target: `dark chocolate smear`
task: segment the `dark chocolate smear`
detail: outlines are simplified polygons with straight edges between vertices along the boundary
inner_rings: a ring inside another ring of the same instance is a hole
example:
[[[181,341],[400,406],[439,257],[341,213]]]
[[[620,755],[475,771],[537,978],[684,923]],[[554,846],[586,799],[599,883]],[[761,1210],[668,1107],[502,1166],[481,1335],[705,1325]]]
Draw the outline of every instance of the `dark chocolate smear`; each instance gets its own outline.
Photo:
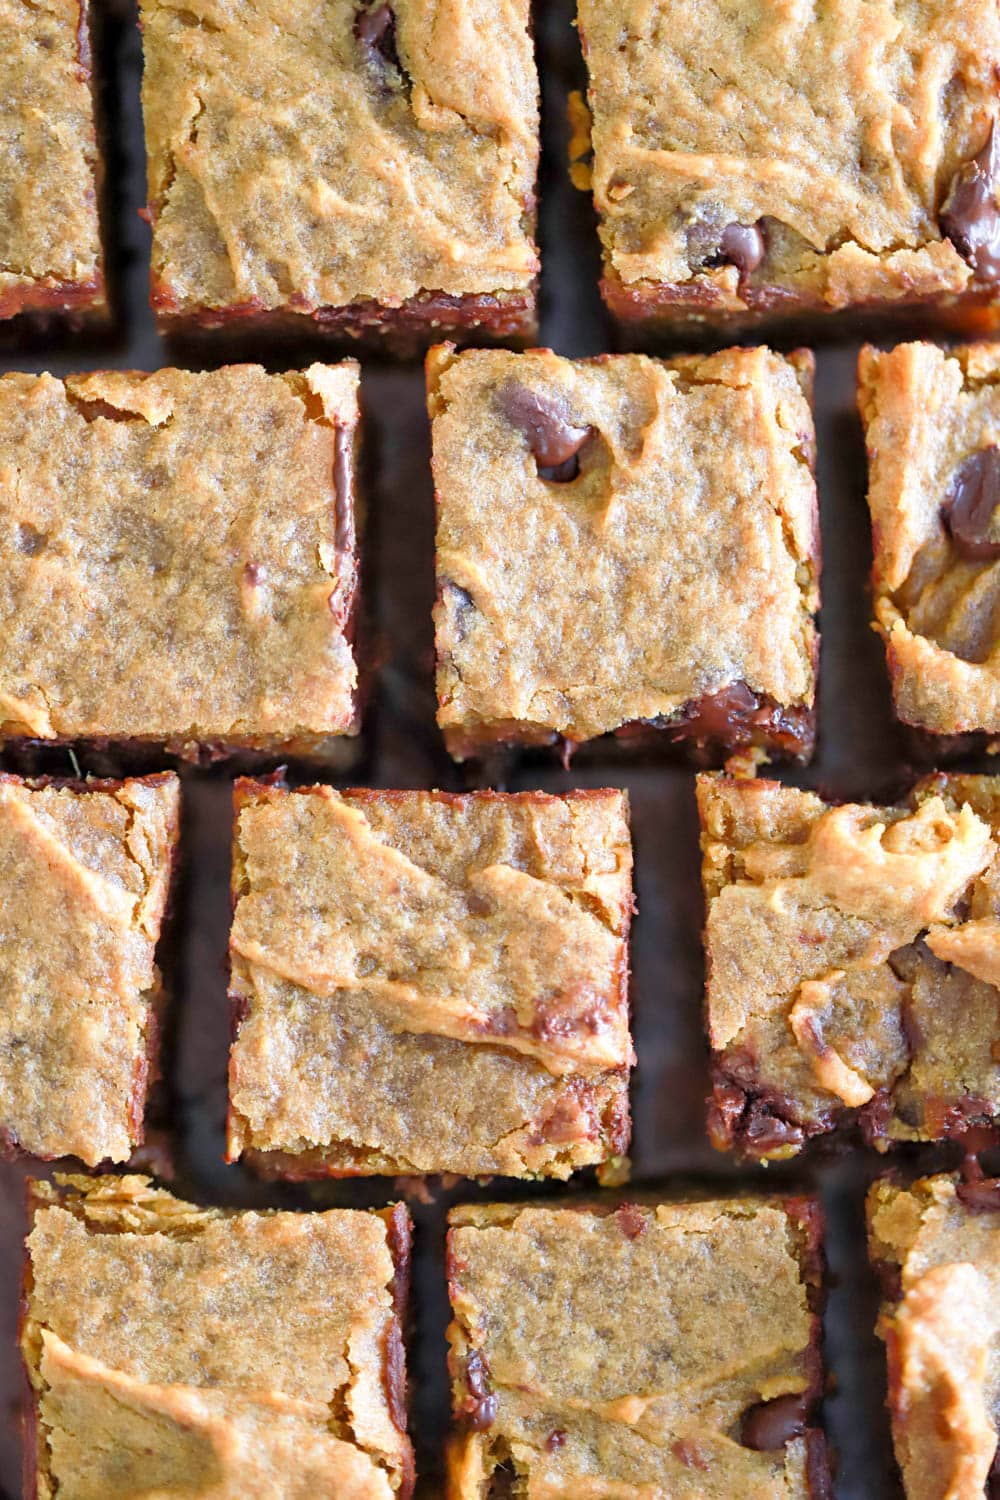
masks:
[[[744,1415],[741,1432],[741,1445],[756,1451],[775,1451],[785,1446],[789,1440],[802,1434],[806,1427],[812,1402],[808,1392],[784,1396],[753,1406]]]
[[[508,382],[497,392],[497,403],[505,419],[524,435],[542,477],[559,483],[575,478],[578,471],[578,454],[591,433],[591,427],[574,423],[561,399],[540,394],[516,382]]]
[[[1000,146],[994,121],[987,142],[978,155],[963,165],[956,173],[939,215],[941,229],[972,268],[977,278],[983,281],[1000,281],[1000,210],[997,203],[997,190],[1000,185]]]
[[[993,560],[1000,556],[1000,538],[994,539],[994,520],[1000,501],[1000,447],[993,444],[971,455],[954,471],[941,509],[944,522],[960,554],[966,559],[978,561]]]

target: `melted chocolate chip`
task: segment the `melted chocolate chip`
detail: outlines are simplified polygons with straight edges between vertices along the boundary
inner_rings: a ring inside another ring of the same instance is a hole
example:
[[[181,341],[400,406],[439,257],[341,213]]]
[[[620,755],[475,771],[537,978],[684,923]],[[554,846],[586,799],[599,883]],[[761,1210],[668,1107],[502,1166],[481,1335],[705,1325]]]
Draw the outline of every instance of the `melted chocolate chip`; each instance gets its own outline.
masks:
[[[725,227],[720,240],[720,253],[722,260],[736,267],[741,278],[746,277],[759,266],[764,257],[766,247],[763,233],[758,224],[746,225],[734,222]]]
[[[466,1382],[469,1393],[464,1404],[463,1411],[467,1423],[474,1431],[483,1431],[492,1425],[497,1413],[498,1399],[491,1391],[488,1382],[489,1372],[487,1363],[480,1351],[472,1349],[466,1357]]]
[[[576,477],[579,452],[590,435],[592,428],[573,423],[564,404],[559,398],[541,395],[516,382],[508,382],[497,394],[498,407],[507,421],[524,435],[542,477],[560,483]]]
[[[557,1451],[565,1445],[567,1438],[567,1434],[565,1430],[559,1429],[555,1429],[549,1433],[545,1443],[546,1451],[551,1452]]]
[[[47,542],[46,536],[29,523],[21,523],[16,527],[15,536],[15,546],[17,551],[27,556],[36,556],[44,550]]]
[[[741,1432],[741,1444],[755,1451],[775,1451],[785,1446],[789,1440],[802,1434],[806,1427],[812,1400],[806,1392],[784,1396],[753,1406],[744,1415]]]
[[[358,40],[367,50],[372,61],[400,69],[395,37],[396,23],[394,12],[389,4],[382,4],[358,13],[355,22],[355,34]]]
[[[959,1182],[956,1187],[956,1195],[966,1208],[974,1212],[1000,1212],[1000,1178],[983,1178],[978,1180]]]
[[[742,1134],[747,1147],[755,1153],[760,1154],[791,1148],[798,1149],[804,1144],[805,1134],[801,1127],[773,1113],[755,1101],[751,1106]]]
[[[729,746],[745,743],[773,743],[787,749],[801,749],[807,726],[807,718],[802,710],[786,710],[755,693],[744,681],[735,681],[718,691],[687,702],[676,719],[668,721],[665,727],[674,739],[692,740],[701,745],[718,743]]]
[[[956,173],[940,213],[940,224],[943,232],[973,269],[978,279],[985,281],[1000,281],[1000,210],[997,203],[997,191],[1000,186],[1000,145],[995,121],[985,146],[977,156],[963,165]]]
[[[646,1218],[637,1204],[625,1201],[616,1211],[616,1218],[624,1236],[630,1240],[635,1240],[643,1234],[646,1228]]]
[[[953,473],[946,496],[941,508],[943,520],[960,554],[970,560],[990,560],[1000,557],[1000,540],[992,536],[995,514],[1000,503],[1000,447],[992,445],[971,455]]]

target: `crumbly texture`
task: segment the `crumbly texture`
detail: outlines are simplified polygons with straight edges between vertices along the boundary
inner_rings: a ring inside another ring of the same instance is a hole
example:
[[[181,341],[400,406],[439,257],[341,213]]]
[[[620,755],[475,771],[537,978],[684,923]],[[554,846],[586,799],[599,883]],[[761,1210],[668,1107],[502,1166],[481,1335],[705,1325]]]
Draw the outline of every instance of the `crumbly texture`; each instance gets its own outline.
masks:
[[[9,775],[0,777],[0,1052],[0,1139],[40,1157],[75,1155],[89,1165],[126,1159],[141,1137],[147,1078],[156,1065],[156,1016],[159,976],[154,957],[167,899],[179,821],[179,786],[176,776],[165,775],[78,788],[27,783]]]
[[[162,314],[200,319],[214,311],[233,315],[281,311],[308,316],[366,304],[374,321],[429,294],[515,303],[531,326],[538,259],[532,237],[538,148],[538,89],[529,28],[529,0],[394,0],[381,33],[371,5],[336,0],[141,0],[145,63],[143,94],[153,231],[153,303]],[[447,300],[437,300],[437,316],[448,324]],[[366,24],[378,35],[366,43],[360,29]]]
[[[140,1176],[58,1179],[59,1187],[34,1183],[34,1219],[27,1245],[26,1298],[20,1343],[35,1403],[38,1500],[131,1500],[139,1491],[202,1500],[237,1500],[250,1493],[277,1500],[391,1500],[412,1490],[412,1454],[405,1430],[399,1291],[408,1264],[409,1218],[402,1206],[373,1213],[345,1210],[310,1213],[203,1210],[177,1199]]]
[[[907,1500],[982,1500],[998,1445],[997,1413],[1000,1400],[1000,1210],[972,1209],[962,1202],[962,1186],[949,1176],[923,1178],[907,1188],[882,1179],[871,1188],[868,1202],[870,1251],[892,1290],[882,1309],[878,1327],[889,1354],[889,1400],[896,1453],[903,1475]]]
[[[168,369],[152,375],[105,371],[66,379],[13,373],[0,380],[0,736],[42,739],[101,738],[270,747],[319,748],[329,736],[354,732],[356,671],[350,640],[357,583],[350,451],[358,422],[356,364],[272,376],[249,364],[200,374]]]
[[[0,33],[5,38],[0,54],[0,319],[28,310],[104,307],[104,290],[97,204],[98,157],[90,79],[87,0],[0,0]]]
[[[461,757],[490,740],[586,739],[639,724],[677,728],[710,696],[739,690],[798,720],[797,750],[809,753],[815,684],[818,542],[809,356],[782,357],[760,347],[665,362],[629,355],[571,362],[545,350],[522,354],[482,349],[461,354],[443,345],[428,356],[428,379],[438,511],[437,571],[438,718],[453,754]],[[525,433],[509,416],[511,393],[525,393],[587,434],[578,454],[579,473],[569,482],[553,482],[542,473]]]
[[[709,320],[804,309],[820,311],[920,300],[948,300],[982,291],[971,266],[942,231],[941,214],[956,173],[981,151],[997,116],[996,68],[1000,62],[1000,7],[995,0],[820,0],[814,4],[743,4],[736,0],[578,0],[579,20],[589,70],[594,192],[605,256],[605,295],[622,317],[687,316]],[[764,257],[745,274],[722,253],[722,235],[730,224],[761,229]]]
[[[449,1500],[482,1500],[493,1493],[491,1476],[500,1464],[514,1467],[514,1492],[570,1500],[796,1500],[821,1493],[822,1445],[808,1424],[820,1381],[818,1317],[811,1306],[818,1277],[818,1218],[810,1201],[749,1198],[597,1211],[576,1207],[469,1206],[453,1210],[448,1241],[449,1284],[454,1320],[448,1332],[457,1428],[449,1454]],[[770,1416],[793,1407],[800,1419],[764,1432],[760,1407],[771,1402]]]
[[[767,782],[702,776],[698,784],[707,907],[707,1021],[717,1076],[710,1128],[715,1143],[775,1157],[792,1154],[811,1136],[857,1116],[876,1141],[940,1139],[969,1121],[1000,1117],[1000,839],[1000,778],[937,775],[918,783],[906,807],[828,806],[813,794]]]
[[[927,343],[910,343],[884,353],[866,346],[859,360],[859,401],[869,455],[869,497],[875,546],[873,577],[876,625],[885,640],[897,714],[909,724],[938,735],[1000,731],[1000,560],[964,556],[946,521],[948,495],[960,465],[1000,442],[1000,352],[995,345],[979,344],[944,350]]]
[[[628,1144],[628,1072],[632,1059],[627,1000],[627,932],[632,909],[631,851],[625,794],[614,791],[577,792],[562,796],[359,791],[341,794],[324,785],[295,791],[244,781],[237,786],[233,878],[232,993],[238,1027],[230,1064],[230,1152],[248,1151],[290,1174],[437,1172],[559,1175],[622,1154]]]

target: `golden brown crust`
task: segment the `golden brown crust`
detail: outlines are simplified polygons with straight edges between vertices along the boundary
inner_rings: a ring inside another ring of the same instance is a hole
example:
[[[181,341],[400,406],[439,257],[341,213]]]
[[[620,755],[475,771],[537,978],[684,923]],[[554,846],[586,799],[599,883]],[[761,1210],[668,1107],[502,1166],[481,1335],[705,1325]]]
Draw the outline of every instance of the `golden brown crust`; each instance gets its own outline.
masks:
[[[859,1117],[877,1141],[940,1139],[965,1121],[1000,1115],[1000,1069],[996,1063],[1000,1006],[992,948],[998,928],[1000,787],[994,778],[940,776],[919,783],[906,807],[828,806],[815,795],[763,781],[700,777],[698,787],[706,893],[707,1021],[717,1074],[710,1129],[715,1144],[775,1158],[792,1154],[812,1135]]]
[[[580,27],[589,69],[593,186],[605,256],[604,294],[613,311],[627,320],[755,323],[792,314],[983,299],[984,283],[941,228],[942,209],[956,173],[982,150],[998,112],[995,72],[1000,55],[1000,8],[994,0],[923,0],[902,7],[897,0],[824,0],[805,17],[795,8],[762,6],[749,17],[742,8],[691,0],[628,0],[619,6],[579,0]],[[763,236],[747,263],[727,254],[721,240],[729,225]]]
[[[288,1176],[438,1171],[560,1176],[624,1153],[628,1138],[627,1084],[632,1055],[628,1024],[627,935],[632,908],[630,844],[625,794],[612,791],[575,792],[566,796],[354,791],[341,794],[323,786],[292,790],[245,781],[237,783],[231,989],[236,1029],[230,1064],[230,1152]]]
[[[161,997],[155,953],[167,900],[179,829],[179,782],[167,774],[113,783],[66,785],[25,782],[14,776],[0,776],[0,880],[7,895],[0,908],[0,1132],[4,1143],[46,1158],[74,1154],[91,1167],[104,1160],[123,1161],[141,1140],[146,1084],[156,1069],[157,1012]]]
[[[873,1184],[868,1196],[869,1250],[888,1288],[877,1328],[888,1349],[889,1397],[895,1447],[908,1500],[937,1500],[946,1494],[956,1500],[981,1500],[997,1451],[996,1409],[1000,1390],[1000,1321],[996,1312],[1000,1280],[1000,1210],[971,1209],[962,1201],[960,1184],[950,1176],[922,1178],[905,1188],[886,1178]]]
[[[10,374],[0,379],[0,474],[7,476],[0,508],[0,619],[5,647],[0,672],[0,732],[5,738],[134,740],[273,748],[315,748],[356,728],[356,671],[351,640],[358,577],[350,458],[358,421],[356,364],[349,362],[273,376],[250,364],[199,374],[167,369],[151,375],[110,371],[66,378]]]
[[[532,323],[537,254],[532,240],[538,147],[538,94],[526,0],[393,0],[389,24],[366,41],[359,28],[370,7],[355,0],[307,0],[290,11],[282,0],[202,0],[181,6],[169,0],[142,0],[145,64],[143,90],[153,231],[153,301],[159,313],[204,323],[219,313],[264,321],[274,313],[310,318],[316,327],[357,331],[405,316],[463,326],[511,300],[522,332]],[[474,307],[483,297],[498,299],[495,308]]]
[[[542,349],[521,355],[481,349],[460,354],[443,345],[428,355],[427,369],[438,511],[436,611],[439,719],[452,753],[461,756],[484,740],[582,741],[606,732],[655,725],[677,735],[780,747],[782,714],[791,725],[792,753],[808,754],[811,744],[819,560],[810,407],[811,355],[781,357],[759,348],[662,362],[632,355],[571,362]],[[508,413],[512,390],[561,413],[576,431],[585,432],[576,479],[555,483],[541,471],[524,432]],[[728,439],[721,449],[711,435],[724,427]]]
[[[815,1309],[819,1275],[819,1211],[811,1201],[751,1198],[693,1203],[605,1206],[472,1205],[452,1211],[447,1266],[453,1317],[449,1335],[456,1426],[449,1452],[448,1500],[484,1500],[497,1467],[506,1463],[532,1493],[558,1500],[666,1500],[666,1496],[705,1500],[751,1494],[769,1500],[818,1495],[822,1461],[810,1458],[812,1409],[820,1389],[819,1322]]]
[[[104,311],[104,285],[97,202],[98,154],[91,89],[87,0],[43,0],[29,5],[25,0],[0,0],[0,29],[5,41],[0,53],[0,320],[28,311]]]
[[[873,578],[876,625],[885,640],[897,714],[907,723],[937,736],[1000,732],[1000,626],[996,620],[1000,586],[1000,566],[995,559],[964,557],[946,522],[947,498],[957,470],[966,460],[1000,441],[1000,358],[994,345],[976,344],[945,351],[927,343],[912,343],[884,352],[865,347],[859,359],[859,400],[869,457],[869,496],[875,551]]]
[[[57,1178],[57,1185],[34,1183],[21,1348],[36,1405],[37,1495],[96,1493],[125,1500],[140,1487],[228,1500],[259,1492],[284,1500],[389,1500],[410,1495],[413,1477],[412,1454],[390,1379],[388,1349],[400,1340],[395,1284],[406,1275],[409,1218],[401,1207],[374,1214],[343,1210],[306,1214],[203,1210],[179,1201],[144,1178]]]

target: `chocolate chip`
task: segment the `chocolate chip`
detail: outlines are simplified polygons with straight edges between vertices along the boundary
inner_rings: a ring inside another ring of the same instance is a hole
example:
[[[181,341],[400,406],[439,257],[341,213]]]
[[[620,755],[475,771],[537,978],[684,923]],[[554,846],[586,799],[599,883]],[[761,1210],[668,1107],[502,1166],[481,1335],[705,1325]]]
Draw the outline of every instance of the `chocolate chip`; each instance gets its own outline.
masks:
[[[251,561],[245,564],[243,571],[243,576],[246,583],[250,586],[257,586],[262,583],[266,575],[266,570],[262,564]]]
[[[996,196],[1000,181],[1000,145],[995,121],[982,151],[957,171],[940,213],[942,231],[972,268],[979,280],[992,281],[1000,280],[1000,212]]]
[[[27,556],[36,556],[44,550],[47,542],[46,536],[29,523],[20,523],[15,529],[15,546],[17,551]]]
[[[728,685],[715,694],[707,694],[686,704],[675,727],[687,737],[710,740],[720,740],[727,743],[752,725],[757,715],[769,712],[758,695],[744,682],[738,681]]]
[[[756,1451],[775,1451],[785,1446],[789,1440],[802,1434],[806,1427],[812,1401],[808,1392],[784,1396],[753,1406],[744,1415],[741,1432],[741,1445]]]
[[[545,1443],[545,1451],[552,1452],[557,1451],[565,1445],[567,1438],[567,1434],[565,1430],[559,1429],[555,1429],[549,1433]]]
[[[983,1178],[979,1180],[960,1182],[956,1185],[956,1195],[961,1203],[969,1210],[975,1212],[1000,1212],[1000,1178]]]
[[[561,398],[541,395],[514,381],[504,385],[497,394],[497,403],[505,419],[524,435],[542,477],[562,483],[577,476],[577,456],[592,431],[590,427],[573,423]]]
[[[762,1154],[791,1148],[797,1150],[804,1144],[805,1134],[801,1127],[771,1112],[755,1100],[750,1109],[742,1134],[747,1147],[755,1153]]]
[[[960,554],[969,560],[984,561],[1000,557],[1000,536],[993,538],[995,512],[1000,504],[1000,447],[992,445],[971,455],[953,472],[941,511],[943,520]]]
[[[491,1391],[488,1383],[489,1371],[485,1358],[480,1351],[472,1349],[466,1357],[466,1382],[469,1393],[462,1410],[467,1423],[474,1431],[482,1431],[488,1428],[495,1419],[499,1400]]]
[[[646,1228],[646,1217],[636,1203],[624,1202],[616,1211],[616,1218],[623,1234],[630,1240],[635,1240],[643,1234]]]
[[[395,33],[397,21],[390,5],[382,4],[358,12],[355,23],[355,36],[368,51],[372,61],[400,69]]]
[[[720,241],[720,253],[723,260],[737,268],[741,278],[746,277],[759,266],[764,257],[766,247],[763,233],[758,224],[746,225],[734,222],[726,226],[722,233]]]

